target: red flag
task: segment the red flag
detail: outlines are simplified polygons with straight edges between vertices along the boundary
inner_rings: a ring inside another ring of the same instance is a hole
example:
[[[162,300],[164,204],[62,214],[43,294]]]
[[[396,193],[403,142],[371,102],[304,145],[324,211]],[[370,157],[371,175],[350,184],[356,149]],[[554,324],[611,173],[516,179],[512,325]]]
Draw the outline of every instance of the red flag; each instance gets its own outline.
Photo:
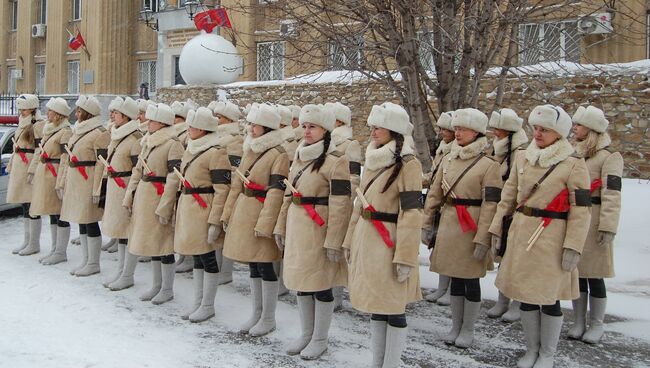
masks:
[[[86,46],[85,41],[82,36],[79,30],[77,30],[77,34],[78,35],[74,36],[68,30],[68,32],[70,36],[69,41],[69,46],[72,50],[76,51],[77,50],[81,47],[85,47]]]
[[[455,210],[456,208],[457,215],[461,229],[464,233],[470,231],[477,231],[477,226],[475,222],[469,213],[466,206],[462,205],[455,205]]]
[[[155,188],[158,196],[162,196],[164,192],[164,187],[163,183],[159,182],[151,182],[151,183]],[[151,177],[155,177],[155,173],[153,172],[148,172],[150,173],[146,174],[147,176]]]
[[[196,14],[194,18],[194,22],[197,29],[206,31],[207,33],[211,33],[215,27],[219,26],[228,28],[232,28],[226,9],[222,7],[223,8],[211,9]]]
[[[126,188],[126,185],[123,179],[119,177],[112,177],[116,184],[121,188]],[[107,168],[107,171],[112,174],[113,174],[116,172],[113,167],[109,165]]]
[[[315,206],[310,204],[302,204],[303,207],[306,211],[310,217],[318,226],[322,227],[325,223],[321,216],[318,213],[315,209]],[[301,198],[302,194],[298,192],[294,192],[293,195],[294,197]]]
[[[391,240],[389,231],[381,221],[372,219],[371,221],[374,226],[382,239],[389,249],[395,246],[394,242]],[[376,212],[376,210],[373,206],[369,204],[370,205],[364,209],[367,211],[372,212]]]
[[[207,208],[207,204],[198,193],[192,193],[193,198],[196,200],[200,207],[205,208]],[[189,181],[185,179],[183,182],[184,187],[187,189],[191,189],[193,188]]]
[[[590,186],[590,192],[592,193],[596,190],[600,188],[602,185],[602,180],[600,179],[597,179],[593,180]]]
[[[80,173],[83,176],[84,180],[88,180],[88,175],[86,171],[85,167],[81,166],[77,166],[77,169]],[[79,162],[78,158],[74,155],[72,155],[70,159],[71,161],[71,162],[75,163]]]
[[[46,165],[47,167],[54,177],[57,177],[57,173],[56,170],[51,162],[47,162]],[[42,152],[41,157],[41,158],[45,160],[49,159],[49,155],[45,152]]]
[[[264,191],[265,189],[265,187],[259,184],[252,182],[254,181],[250,181],[247,183],[245,183],[246,188],[252,190]],[[265,197],[256,197],[256,198],[259,202],[264,203],[265,201]]]

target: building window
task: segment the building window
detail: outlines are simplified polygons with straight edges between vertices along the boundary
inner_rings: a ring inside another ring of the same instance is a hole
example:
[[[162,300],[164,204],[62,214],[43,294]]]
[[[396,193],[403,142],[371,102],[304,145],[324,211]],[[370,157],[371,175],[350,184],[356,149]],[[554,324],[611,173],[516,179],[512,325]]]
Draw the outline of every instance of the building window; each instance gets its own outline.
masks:
[[[41,24],[46,24],[47,14],[47,0],[42,0],[40,1],[39,16],[39,20]]]
[[[16,92],[16,88],[15,67],[7,67],[8,75],[7,82],[8,80],[7,90],[8,94],[15,94]]]
[[[330,41],[329,46],[329,65],[332,70],[355,70],[360,68],[363,60],[363,52],[364,40],[363,36],[351,36],[351,38],[342,40]]]
[[[156,60],[150,61],[138,61],[138,87],[145,83],[147,84],[148,89],[149,93],[156,93]]]
[[[157,0],[143,0],[143,9],[146,8],[147,8],[153,11],[154,12],[158,12],[159,10],[159,1]]]
[[[11,2],[11,15],[10,30],[14,31],[15,30],[17,29],[18,17],[18,2],[19,1],[15,0]]]
[[[180,72],[179,64],[180,56],[175,56],[173,57],[174,65],[174,74],[173,78],[174,82],[174,85],[185,85],[186,83],[183,78]]]
[[[45,64],[36,64],[36,90],[37,94],[44,94],[45,92],[45,87],[46,69]]]
[[[646,24],[647,28],[646,33],[646,45],[647,51],[646,58],[650,59],[650,14],[649,12],[646,16]]]
[[[577,23],[574,21],[567,22],[539,23],[533,23],[520,25],[519,30],[519,39],[520,43],[519,62],[520,65],[528,65],[548,61],[563,61],[580,62],[581,50],[581,36],[577,28]]]
[[[82,0],[72,0],[72,19],[73,21],[82,19],[81,18],[82,10]]]
[[[275,42],[263,42],[257,44],[257,80],[261,81],[272,80],[277,80],[284,79],[284,74],[285,64],[284,60],[285,50],[285,43],[281,41]]]
[[[434,58],[435,54],[433,32],[419,32],[418,36],[419,56],[422,67],[427,71],[435,71],[435,67]]]
[[[75,94],[73,95],[79,94],[80,72],[80,65],[79,61],[71,61],[67,63],[67,71],[68,91],[67,89],[68,94]]]

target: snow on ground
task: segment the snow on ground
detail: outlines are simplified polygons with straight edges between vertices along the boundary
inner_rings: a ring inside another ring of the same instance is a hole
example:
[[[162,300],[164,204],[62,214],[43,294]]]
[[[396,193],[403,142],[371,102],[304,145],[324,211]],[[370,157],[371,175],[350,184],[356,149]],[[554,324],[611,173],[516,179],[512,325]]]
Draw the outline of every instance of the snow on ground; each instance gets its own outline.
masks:
[[[237,266],[234,283],[219,288],[216,301],[217,317],[202,324],[192,324],[179,318],[189,302],[191,294],[191,274],[176,275],[175,301],[159,306],[139,301],[138,296],[148,287],[150,264],[138,264],[135,287],[121,292],[111,292],[101,286],[101,282],[113,274],[117,263],[115,254],[102,254],[102,274],[85,278],[72,277],[67,273],[80,259],[79,247],[69,246],[69,263],[46,267],[37,263],[38,256],[22,257],[11,255],[10,250],[22,240],[22,220],[16,216],[5,216],[0,219],[0,332],[0,367],[74,367],[157,367],[334,367],[367,366],[370,360],[368,316],[355,312],[346,299],[344,309],[336,314],[332,324],[329,351],[319,361],[308,362],[284,354],[284,348],[299,332],[299,320],[294,296],[283,296],[278,304],[278,330],[257,340],[237,333],[237,327],[248,318],[250,308],[246,267]],[[624,184],[623,211],[616,255],[617,277],[608,282],[610,299],[605,338],[601,344],[593,346],[574,341],[561,340],[556,367],[650,367],[650,315],[650,274],[646,270],[650,260],[650,243],[644,232],[650,213],[650,184],[627,179]],[[477,325],[475,346],[465,351],[446,346],[440,339],[451,326],[449,309],[421,301],[408,307],[409,335],[402,367],[511,367],[524,351],[520,323],[508,324],[486,318],[485,311],[494,302],[486,301]],[[423,288],[436,287],[438,277],[428,272],[426,252],[423,248],[421,274]],[[493,285],[494,273],[482,280],[484,299],[495,299],[497,292]],[[43,225],[42,250],[49,250],[49,229]],[[565,315],[568,321],[571,313],[567,309]]]

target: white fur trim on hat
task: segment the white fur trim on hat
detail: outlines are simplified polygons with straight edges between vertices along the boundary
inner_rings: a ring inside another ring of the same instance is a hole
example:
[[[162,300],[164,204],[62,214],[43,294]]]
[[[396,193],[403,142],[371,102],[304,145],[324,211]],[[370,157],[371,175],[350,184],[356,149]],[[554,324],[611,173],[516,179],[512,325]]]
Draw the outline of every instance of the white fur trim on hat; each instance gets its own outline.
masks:
[[[84,110],[93,116],[97,116],[101,114],[101,107],[98,100],[93,96],[84,95],[80,95],[75,105],[80,108]]]
[[[192,110],[189,111],[187,122],[189,126],[197,129],[201,129],[207,131],[213,132],[217,130],[218,124],[217,120],[210,109],[203,107],[199,107],[196,111]]]
[[[568,114],[559,106],[547,105],[539,105],[532,110],[528,119],[529,125],[543,127],[554,131],[561,135],[563,138],[567,138],[572,127],[572,121]]]
[[[218,101],[211,101],[207,106],[207,108],[213,111],[214,111],[217,105]]]
[[[155,121],[170,126],[174,124],[175,116],[170,106],[162,103],[152,104],[147,108],[145,116],[147,120]]]
[[[469,129],[484,134],[486,133],[488,122],[488,117],[482,112],[474,108],[465,108],[454,111],[451,123],[452,127],[461,127]]]
[[[582,125],[599,133],[603,133],[607,131],[607,129],[609,122],[606,118],[603,111],[597,107],[591,106],[586,107],[580,106],[577,110],[572,119],[573,122]]]
[[[333,112],[331,108],[329,108],[324,105],[319,105],[309,104],[302,107],[299,118],[300,125],[307,123],[314,124],[320,126],[324,129],[330,132],[335,128],[335,117]]]
[[[117,96],[109,103],[108,108],[109,111],[113,111],[117,110],[118,105],[119,106],[123,103],[124,99],[122,97],[118,96]]]
[[[170,106],[175,116],[179,116],[185,119],[187,119],[188,112],[191,110],[187,104],[182,102],[174,101]]]
[[[267,104],[262,104],[258,106],[253,105],[250,112],[247,117],[247,120],[252,123],[270,128],[274,130],[279,129],[280,123],[281,118],[275,107]]]
[[[291,110],[293,120],[294,119],[299,119],[300,111],[301,111],[301,107],[296,105],[291,105],[287,107]]]
[[[149,105],[154,105],[156,104],[152,101],[150,100],[140,99],[136,100],[136,101],[138,105],[138,108],[140,112],[146,112]]]
[[[378,127],[387,129],[406,136],[411,134],[413,128],[408,114],[404,108],[399,105],[390,102],[386,102],[382,104],[373,106],[366,123],[370,126]]]
[[[293,117],[291,110],[287,107],[282,105],[277,105],[276,108],[281,117],[281,125],[289,126],[292,123]]]
[[[523,119],[519,117],[515,111],[511,109],[507,108],[500,109],[502,110],[492,112],[489,122],[489,126],[492,128],[515,132],[519,131],[522,127],[523,123]]]
[[[37,109],[39,106],[39,100],[37,96],[32,94],[21,94],[16,100],[16,104],[18,109],[21,110],[26,110]]]
[[[451,124],[453,113],[453,111],[448,111],[450,112],[445,112],[441,113],[436,123],[436,126],[442,129],[450,130],[454,130]]]
[[[114,110],[118,111],[133,120],[136,119],[139,112],[138,108],[138,104],[130,97],[125,97],[127,98],[121,99],[120,97],[121,103],[115,106]]]
[[[337,102],[333,104],[333,109],[335,116],[336,120],[343,122],[346,126],[350,126],[351,124],[351,112],[350,108],[344,105],[339,102]]]
[[[242,115],[239,106],[231,102],[223,102],[221,101],[214,104],[213,110],[214,114],[218,114],[223,116],[229,119],[234,122],[238,121]]]
[[[71,110],[67,102],[67,101],[60,97],[54,97],[56,98],[51,98],[46,105],[46,108],[66,117],[70,115]]]

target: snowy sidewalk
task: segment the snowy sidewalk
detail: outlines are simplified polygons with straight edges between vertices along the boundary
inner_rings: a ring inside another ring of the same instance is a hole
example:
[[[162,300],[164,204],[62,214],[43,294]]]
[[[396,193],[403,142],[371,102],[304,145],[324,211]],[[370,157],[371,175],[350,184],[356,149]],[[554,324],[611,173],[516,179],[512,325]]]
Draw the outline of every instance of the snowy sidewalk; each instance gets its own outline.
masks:
[[[179,368],[192,367],[366,367],[370,361],[368,317],[353,310],[346,299],[344,311],[336,313],[332,324],[329,351],[319,361],[309,362],[284,354],[285,346],[299,334],[298,313],[293,295],[282,297],[277,311],[278,329],[264,338],[251,339],[236,332],[239,325],[247,319],[250,308],[247,269],[237,266],[234,283],[219,288],[216,301],[217,317],[202,324],[193,324],[179,319],[191,298],[191,274],[176,275],[175,300],[162,306],[155,306],[137,299],[149,283],[150,264],[138,264],[135,287],[121,292],[110,292],[100,284],[113,274],[117,263],[115,254],[102,253],[102,274],[86,278],[73,277],[67,273],[80,259],[79,247],[69,246],[69,262],[49,267],[41,266],[36,260],[41,256],[22,257],[11,255],[11,251],[22,239],[22,218],[4,216],[0,220],[0,367],[22,368],[133,367]],[[650,274],[647,270],[650,260],[650,241],[647,232],[650,216],[650,185],[626,179],[621,232],[617,240],[617,277],[608,282],[610,302],[606,326],[607,332],[601,344],[594,346],[564,339],[560,341],[556,367],[650,367]],[[408,309],[409,333],[403,367],[513,367],[524,349],[520,323],[508,324],[486,318],[485,312],[496,296],[492,273],[482,281],[485,302],[477,325],[475,345],[466,351],[446,346],[440,339],[451,326],[449,309],[424,302],[415,303]],[[437,279],[422,265],[421,272],[424,287],[434,287]],[[42,250],[49,250],[49,231],[44,220]],[[571,318],[570,311],[565,310],[566,322]],[[426,253],[420,256],[426,264]]]

